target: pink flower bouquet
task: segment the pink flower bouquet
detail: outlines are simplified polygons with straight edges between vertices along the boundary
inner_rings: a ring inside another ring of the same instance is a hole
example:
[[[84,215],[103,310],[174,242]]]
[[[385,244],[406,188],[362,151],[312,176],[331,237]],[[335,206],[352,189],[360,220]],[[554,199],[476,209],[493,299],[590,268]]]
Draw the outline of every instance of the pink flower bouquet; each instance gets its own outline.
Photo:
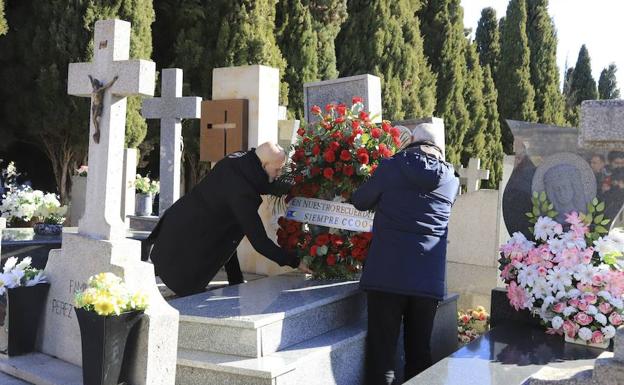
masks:
[[[559,223],[554,219],[557,215],[543,193],[533,195],[533,212],[526,214],[534,225],[530,230],[534,238],[530,240],[520,233],[514,233],[511,239],[500,248],[500,275],[507,285],[510,304],[517,310],[526,309],[540,316],[549,333],[563,335],[569,340],[606,347],[616,332],[616,328],[624,322],[624,274],[618,262],[624,251],[624,231],[617,229],[608,231],[606,227],[610,222],[603,214],[605,205],[594,199],[588,206],[587,215],[573,212],[566,215],[565,223]]]

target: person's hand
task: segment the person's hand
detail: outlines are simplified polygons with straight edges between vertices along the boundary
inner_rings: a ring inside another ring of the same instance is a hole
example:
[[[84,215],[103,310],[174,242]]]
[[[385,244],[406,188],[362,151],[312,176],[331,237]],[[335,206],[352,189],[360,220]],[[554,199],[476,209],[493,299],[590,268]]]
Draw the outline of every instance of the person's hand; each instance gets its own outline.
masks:
[[[299,270],[304,273],[309,274],[313,274],[313,271],[302,261],[301,261],[298,267],[298,271]]]

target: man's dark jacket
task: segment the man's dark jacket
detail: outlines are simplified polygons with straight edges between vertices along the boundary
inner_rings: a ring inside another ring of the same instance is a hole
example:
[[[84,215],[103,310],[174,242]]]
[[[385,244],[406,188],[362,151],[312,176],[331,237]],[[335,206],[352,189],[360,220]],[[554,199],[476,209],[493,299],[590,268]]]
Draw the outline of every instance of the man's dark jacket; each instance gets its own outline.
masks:
[[[288,253],[275,244],[267,235],[258,212],[262,200],[260,195],[270,193],[272,187],[257,155],[252,151],[233,153],[217,163],[207,176],[196,186],[172,205],[164,214],[150,236],[155,243],[150,255],[156,271],[166,285],[178,295],[183,296],[203,291],[210,281],[233,254],[243,237],[247,236],[255,250],[282,266],[287,265],[297,268],[299,261],[297,257]]]
[[[360,210],[376,209],[373,227],[373,237],[361,278],[360,285],[364,290],[372,290],[441,299],[445,296],[446,258],[448,223],[452,206],[459,188],[459,182],[452,165],[422,151],[419,145],[414,145],[381,162],[373,177],[361,186],[352,196],[353,205]]]

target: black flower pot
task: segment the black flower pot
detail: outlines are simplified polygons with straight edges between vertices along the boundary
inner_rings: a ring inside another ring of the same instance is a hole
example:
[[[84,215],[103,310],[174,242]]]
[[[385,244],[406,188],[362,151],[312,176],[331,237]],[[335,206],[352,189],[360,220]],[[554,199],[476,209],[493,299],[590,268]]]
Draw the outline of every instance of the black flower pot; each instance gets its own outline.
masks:
[[[35,344],[40,318],[50,285],[49,283],[41,283],[34,286],[8,289],[6,293],[0,297],[0,353],[6,354],[10,356],[14,356],[27,353],[34,351]]]
[[[118,316],[101,316],[94,312],[85,310],[81,308],[75,308],[81,334],[83,383],[91,385],[116,385],[120,384],[120,378],[127,338],[131,330],[143,316],[143,311],[134,311],[123,313]]]

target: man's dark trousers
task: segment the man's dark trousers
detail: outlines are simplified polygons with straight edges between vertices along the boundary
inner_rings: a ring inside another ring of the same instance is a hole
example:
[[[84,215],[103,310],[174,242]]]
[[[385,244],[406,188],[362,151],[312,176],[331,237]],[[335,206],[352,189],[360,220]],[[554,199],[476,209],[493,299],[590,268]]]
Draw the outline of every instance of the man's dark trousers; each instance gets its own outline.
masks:
[[[438,300],[432,298],[416,296],[410,296],[378,291],[368,291],[368,325],[366,371],[367,385],[389,385],[394,383],[395,374],[396,355],[401,323],[403,320],[404,328],[405,368],[405,382],[427,368],[432,364],[430,343],[434,318],[437,310]]]

